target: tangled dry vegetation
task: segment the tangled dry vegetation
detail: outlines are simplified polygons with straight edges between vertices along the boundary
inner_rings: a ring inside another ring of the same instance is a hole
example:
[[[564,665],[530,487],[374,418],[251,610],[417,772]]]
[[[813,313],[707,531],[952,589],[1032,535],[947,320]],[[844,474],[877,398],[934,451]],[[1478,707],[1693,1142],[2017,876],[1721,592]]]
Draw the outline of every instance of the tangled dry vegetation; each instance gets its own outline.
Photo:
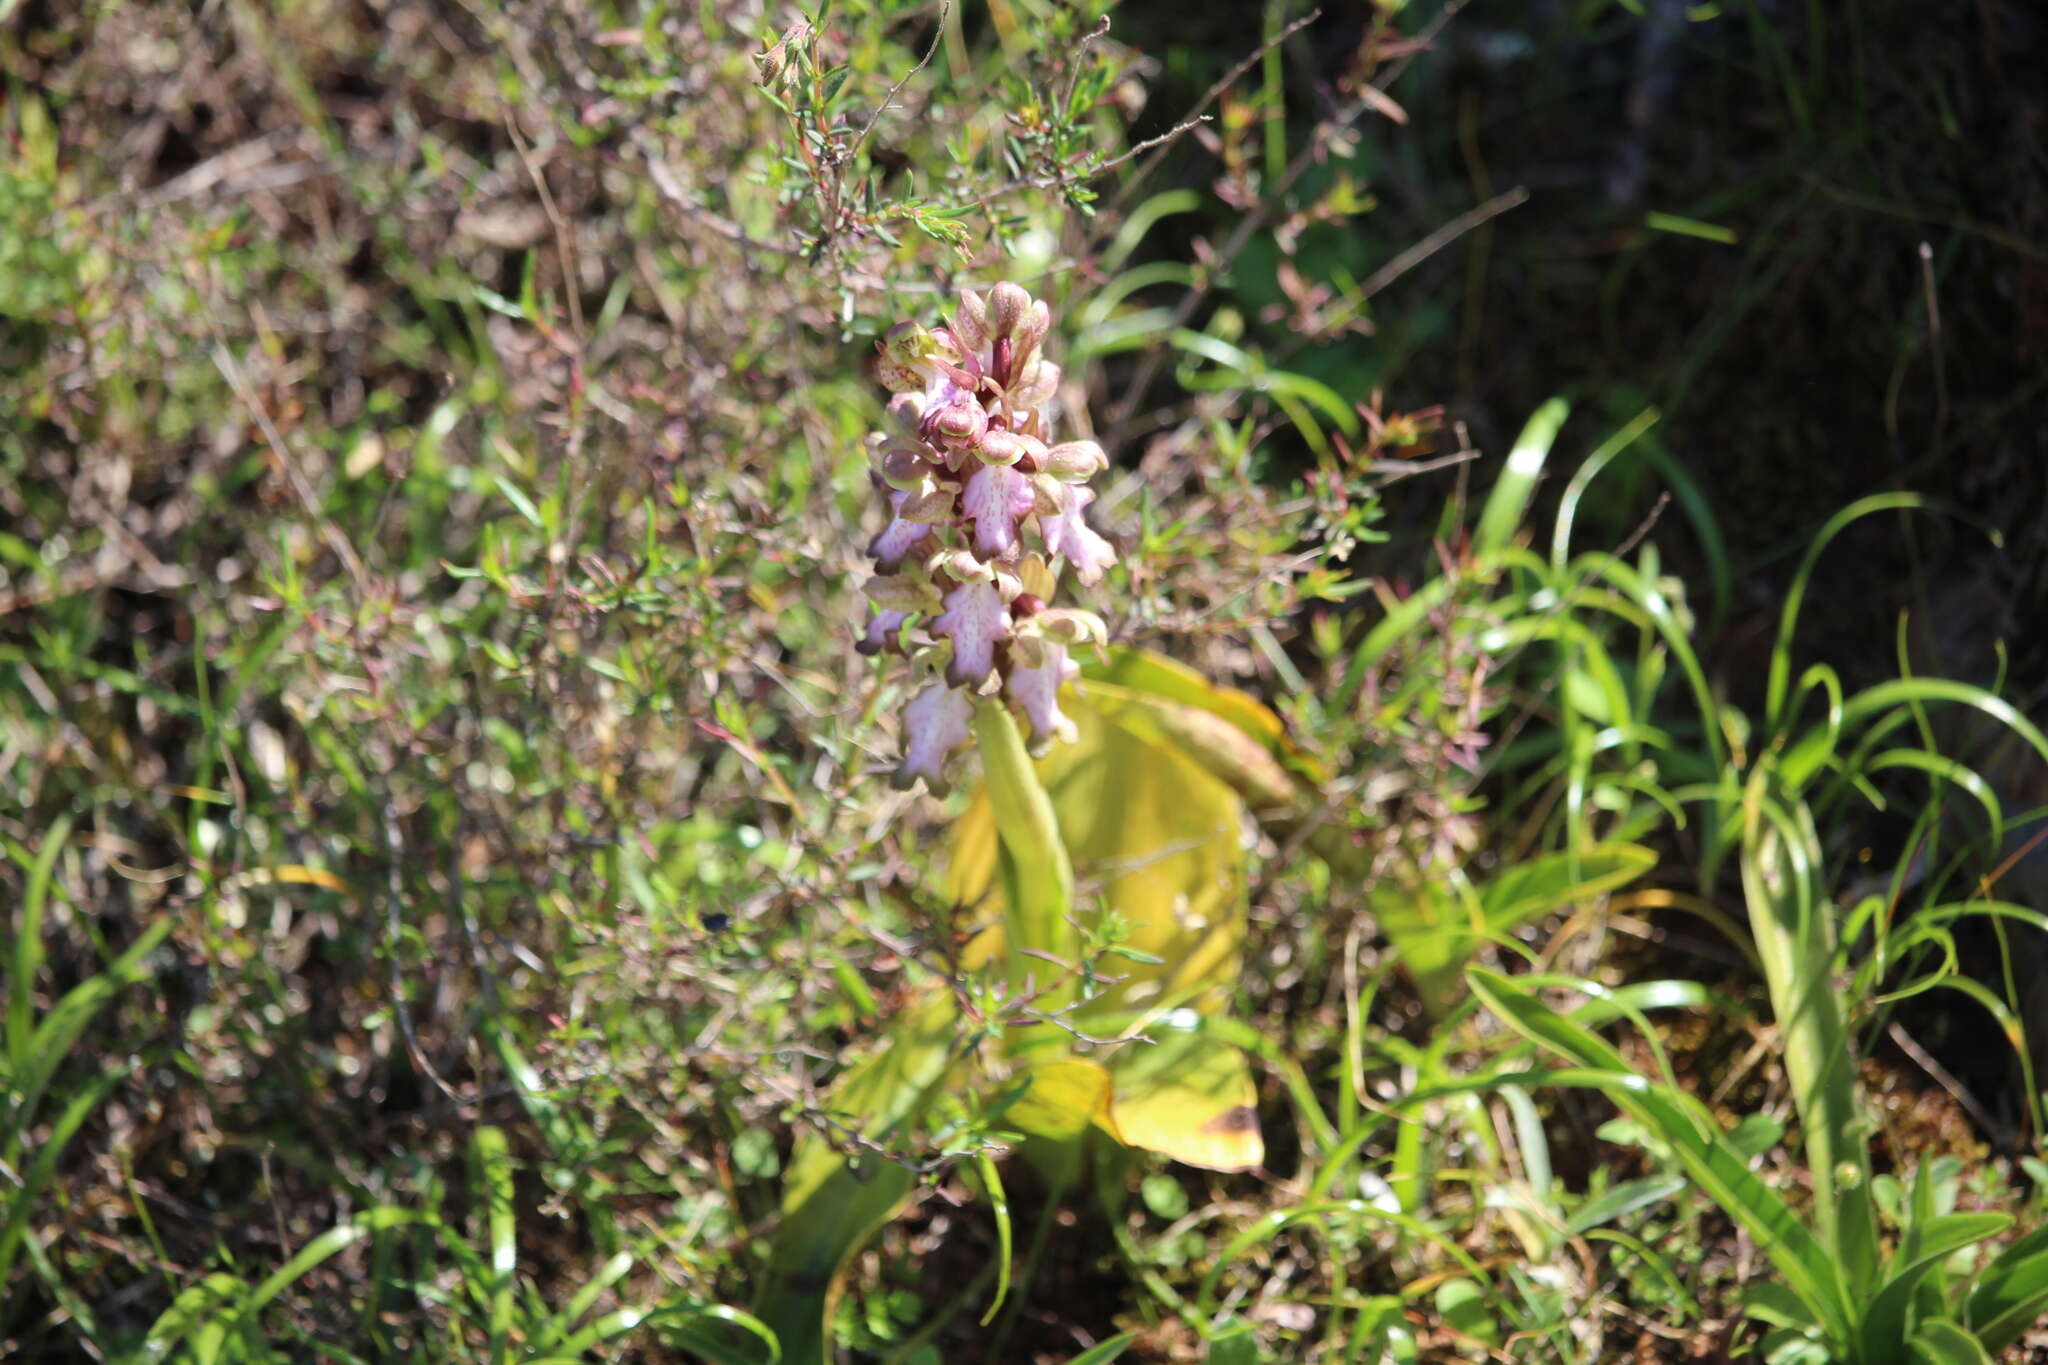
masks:
[[[370,0],[0,4],[0,846],[0,898],[10,903],[0,1354],[12,1359],[730,1359],[778,1220],[779,1178],[800,1134],[863,1147],[829,1110],[829,1085],[960,952],[938,867],[953,807],[890,786],[904,686],[853,651],[876,509],[862,445],[880,410],[863,358],[898,317],[937,317],[957,285],[1017,276],[1061,303],[1064,420],[1112,453],[1091,517],[1125,561],[1089,601],[1119,646],[1154,648],[1270,702],[1314,806],[1256,829],[1238,1016],[1259,1050],[1265,1169],[1245,1175],[1131,1164],[1047,1216],[1054,1247],[994,1337],[960,1301],[1055,1193],[1018,1168],[999,1219],[967,1138],[926,1137],[915,1201],[851,1267],[835,1340],[862,1359],[1069,1358],[1125,1330],[1133,1359],[1713,1358],[1745,1340],[1737,1291],[1766,1272],[1747,1229],[1672,1178],[1668,1149],[1591,1092],[1453,1101],[1334,1158],[1336,1132],[1511,1045],[1395,971],[1417,938],[1380,891],[1533,865],[1577,829],[1710,861],[1697,826],[1666,830],[1634,788],[1716,781],[1702,770],[1603,767],[1590,805],[1553,732],[1590,682],[1551,660],[1558,603],[1489,560],[1464,426],[1317,369],[1324,347],[1375,345],[1366,290],[1313,291],[1314,236],[1374,207],[1346,169],[1362,135],[1411,117],[1389,93],[1460,7],[1376,5],[1285,118],[1305,17],[1277,4],[1248,44],[1166,68],[1088,5],[852,3],[817,22],[757,6]],[[1794,1099],[1758,974],[1707,886],[1707,928],[1587,892],[1494,936],[1544,970],[1621,985],[1685,974],[1691,1013],[1623,1049],[1703,1100],[1771,1186],[1805,1194]],[[1974,1116],[1902,1051],[1865,1062],[1880,1175],[1936,1156],[1957,1206],[2035,1213],[2018,1180],[2039,1087]],[[1639,507],[1622,499],[1620,547],[1660,605],[1630,619],[1625,710],[1660,700],[1658,626],[1685,635],[1704,592],[1665,574]],[[1510,206],[1479,185],[1470,222],[1405,262],[1410,271]],[[1674,558],[1705,565],[1713,521],[1692,503]],[[1389,499],[1414,515],[1367,578]],[[1278,300],[1230,275],[1272,257]],[[1331,1192],[1398,1217],[1334,1221]],[[1147,106],[1198,71],[1194,109]],[[1212,157],[1191,191],[1176,156]],[[1613,721],[1647,744],[1646,709]]]

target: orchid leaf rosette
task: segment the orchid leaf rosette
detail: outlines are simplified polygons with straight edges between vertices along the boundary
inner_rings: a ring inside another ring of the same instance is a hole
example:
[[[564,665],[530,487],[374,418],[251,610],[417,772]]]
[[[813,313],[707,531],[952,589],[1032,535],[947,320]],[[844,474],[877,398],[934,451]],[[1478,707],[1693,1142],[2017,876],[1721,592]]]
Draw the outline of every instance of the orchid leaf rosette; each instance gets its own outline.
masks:
[[[1061,686],[1078,673],[1071,650],[1104,642],[1104,623],[1090,612],[1054,605],[1060,576],[1068,567],[1082,584],[1094,584],[1115,559],[1114,550],[1086,521],[1090,479],[1108,464],[1095,441],[1053,439],[1060,369],[1041,353],[1052,315],[1020,286],[1005,282],[983,295],[963,290],[950,320],[934,328],[903,322],[878,345],[877,376],[892,393],[886,430],[870,437],[874,473],[886,492],[889,520],[869,546],[876,573],[867,590],[874,606],[860,648],[865,654],[903,654],[924,681],[903,712],[904,748],[893,783],[906,790],[921,779],[934,794],[947,791],[946,762],[971,743],[976,698],[999,698],[1022,714],[1034,755],[1075,732],[1058,704]]]

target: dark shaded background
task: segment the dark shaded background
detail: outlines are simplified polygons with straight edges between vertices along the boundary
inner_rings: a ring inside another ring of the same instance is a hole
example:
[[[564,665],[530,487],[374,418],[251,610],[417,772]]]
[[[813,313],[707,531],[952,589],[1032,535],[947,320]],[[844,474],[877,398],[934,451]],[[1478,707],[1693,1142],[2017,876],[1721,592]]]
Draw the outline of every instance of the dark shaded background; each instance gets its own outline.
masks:
[[[1889,517],[1852,533],[1823,563],[1802,638],[1861,681],[1892,674],[1897,612],[1910,609],[1922,629],[1920,666],[1989,680],[1995,638],[2011,644],[2016,701],[2040,701],[2048,667],[2038,623],[2048,606],[2048,84],[2048,11],[2012,0],[1814,5],[1737,1],[1702,21],[1672,0],[1647,0],[1641,19],[1612,3],[1468,4],[1390,91],[1410,116],[1406,128],[1368,115],[1354,159],[1312,169],[1304,193],[1346,169],[1380,200],[1373,213],[1301,234],[1294,265],[1309,280],[1365,276],[1478,201],[1520,185],[1531,199],[1436,255],[1374,300],[1375,334],[1311,346],[1289,364],[1355,392],[1364,373],[1400,406],[1445,401],[1486,450],[1504,450],[1524,416],[1555,392],[1579,400],[1561,457],[1577,457],[1647,403],[1664,413],[1655,435],[1707,492],[1730,551],[1733,589],[1712,654],[1735,700],[1748,700],[1746,660],[1761,662],[1779,599],[1810,536],[1833,511],[1873,491],[1911,489],[1953,506],[1965,519]],[[1118,10],[1118,32],[1146,52],[1169,53],[1138,136],[1159,132],[1266,29],[1259,6],[1197,7],[1138,0]],[[1290,127],[1329,113],[1373,7],[1338,3],[1288,44]],[[1655,485],[1642,464],[1602,480],[1583,532],[1591,543],[1623,541],[1651,508]],[[1285,323],[1258,323],[1258,309],[1283,302],[1272,234],[1260,234],[1233,270],[1241,306],[1275,351],[1286,347]],[[1730,245],[1645,227],[1649,212],[1701,219],[1735,235]],[[1188,228],[1153,239],[1166,252],[1228,235],[1227,219]],[[1216,163],[1190,144],[1176,168],[1184,183],[1204,183]],[[1684,569],[1685,537],[1673,509],[1659,539]]]

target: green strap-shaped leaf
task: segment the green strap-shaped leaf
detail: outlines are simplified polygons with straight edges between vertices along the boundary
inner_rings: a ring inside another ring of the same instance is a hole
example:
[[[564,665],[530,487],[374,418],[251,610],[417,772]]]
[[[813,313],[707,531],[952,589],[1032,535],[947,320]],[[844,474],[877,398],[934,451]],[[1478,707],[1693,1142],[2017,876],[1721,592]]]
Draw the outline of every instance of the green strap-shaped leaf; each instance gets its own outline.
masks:
[[[472,1139],[471,1150],[476,1181],[485,1199],[484,1224],[488,1249],[489,1323],[491,1359],[495,1364],[505,1359],[509,1346],[514,1303],[514,1274],[516,1266],[515,1201],[512,1161],[504,1131],[492,1126],[479,1127]]]
[[[4,1146],[10,1164],[17,1156],[42,1095],[66,1056],[95,1015],[127,986],[142,978],[148,957],[163,940],[175,922],[168,915],[152,924],[105,970],[74,987],[37,1023],[29,1040],[25,1059],[12,1079],[16,1095],[12,1129]]]
[[[1066,1365],[1105,1365],[1121,1356],[1136,1338],[1136,1332],[1127,1332],[1105,1340],[1069,1361]]]
[[[1986,1350],[1995,1355],[2005,1350],[2048,1311],[2048,1227],[2036,1229],[2004,1249],[1978,1274],[1966,1300],[1964,1318]]]
[[[1451,889],[1433,881],[1390,881],[1375,889],[1370,899],[1375,916],[1396,947],[1431,1014],[1440,1017],[1458,1000],[1462,967],[1485,938],[1505,935],[1520,925],[1569,904],[1609,893],[1645,874],[1656,862],[1656,854],[1638,844],[1613,843],[1543,856],[1515,867],[1478,890],[1474,906],[1461,905]]]
[[[1521,525],[1553,443],[1568,414],[1570,405],[1562,398],[1553,398],[1540,406],[1524,426],[1483,508],[1471,543],[1475,554],[1488,555],[1506,546]]]
[[[1823,1247],[1786,1204],[1749,1170],[1746,1162],[1719,1131],[1704,1130],[1671,1096],[1631,1070],[1620,1053],[1604,1041],[1534,1000],[1500,974],[1474,967],[1466,974],[1473,993],[1491,1010],[1523,1036],[1607,1077],[1599,1085],[1623,1112],[1667,1142],[1692,1180],[1748,1233],[1826,1329],[1831,1339],[1846,1346],[1851,1339],[1851,1313],[1843,1283]]]
[[[1955,1323],[1945,1319],[1933,1319],[1919,1325],[1906,1345],[1909,1358],[1925,1365],[1993,1365],[1993,1359],[1978,1338]]]
[[[843,1266],[910,1193],[914,1182],[908,1169],[877,1154],[864,1155],[855,1166],[842,1151],[855,1141],[884,1144],[913,1121],[953,1067],[960,1018],[952,994],[938,990],[896,1018],[886,1048],[842,1076],[826,1106],[830,1119],[845,1129],[836,1142],[811,1134],[798,1141],[785,1180],[780,1223],[764,1283],[752,1312],[778,1340],[782,1358],[794,1365],[816,1365],[827,1358],[827,1326]]]
[[[1952,1253],[1995,1236],[2011,1225],[2012,1219],[1997,1213],[1939,1215],[1911,1228],[1912,1248],[1910,1254],[1903,1250],[1893,1264],[1886,1267],[1889,1276],[1864,1313],[1860,1332],[1865,1359],[1878,1360],[1889,1354],[1904,1335],[1916,1289],[1929,1270]]]

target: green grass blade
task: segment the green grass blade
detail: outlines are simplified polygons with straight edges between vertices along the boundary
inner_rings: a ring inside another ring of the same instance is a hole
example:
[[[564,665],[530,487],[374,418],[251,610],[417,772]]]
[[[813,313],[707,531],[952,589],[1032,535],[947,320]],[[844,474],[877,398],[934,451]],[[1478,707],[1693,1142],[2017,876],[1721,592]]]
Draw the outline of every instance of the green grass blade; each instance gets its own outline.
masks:
[[[785,1358],[784,1350],[774,1331],[754,1315],[720,1304],[685,1315],[680,1321],[665,1322],[663,1332],[710,1365],[775,1365]]]
[[[1136,1339],[1136,1332],[1126,1332],[1101,1342],[1081,1354],[1070,1359],[1066,1365],[1105,1365],[1121,1356]]]
[[[607,1260],[591,1278],[582,1285],[534,1342],[534,1349],[544,1350],[553,1348],[573,1330],[575,1325],[592,1307],[603,1292],[629,1272],[635,1263],[635,1258],[631,1252],[620,1251]]]
[[[1610,463],[1622,454],[1658,421],[1660,415],[1655,408],[1647,408],[1620,429],[1592,453],[1573,474],[1561,499],[1552,537],[1551,564],[1554,571],[1561,574],[1565,571],[1569,556],[1569,542],[1579,505],[1592,481]]]
[[[1522,524],[1553,443],[1569,412],[1569,405],[1563,398],[1553,398],[1542,405],[1527,421],[1483,507],[1471,542],[1474,553],[1483,557],[1506,547]]]
[[[2006,726],[2036,750],[2044,759],[2048,759],[2048,736],[2009,703],[1984,688],[1966,683],[1936,678],[1914,677],[1878,684],[1851,697],[1843,706],[1843,724],[1847,727],[1894,708],[1924,702],[1945,702],[1969,706]]]
[[[1748,1169],[1747,1161],[1717,1132],[1703,1130],[1671,1096],[1630,1070],[1622,1055],[1602,1040],[1540,1004],[1499,974],[1475,967],[1467,973],[1472,991],[1497,1015],[1524,1036],[1608,1077],[1600,1085],[1618,1107],[1670,1145],[1686,1172],[1700,1189],[1744,1228],[1835,1340],[1847,1343],[1851,1318],[1845,1288],[1827,1252],[1787,1205]]]
[[[1790,680],[1792,645],[1804,596],[1819,558],[1831,541],[1850,525],[1863,517],[1890,510],[1906,510],[1925,506],[1925,499],[1910,493],[1885,493],[1862,498],[1834,515],[1813,538],[1787,590],[1776,640],[1770,659],[1766,695],[1766,733],[1777,733],[1787,723],[1784,709]]]
[[[1963,1318],[1987,1351],[1995,1355],[2003,1352],[2048,1312],[2048,1226],[2034,1230],[2002,1250],[1977,1276],[1965,1300]]]
[[[979,1174],[995,1220],[998,1242],[997,1282],[994,1296],[980,1323],[985,1327],[994,1320],[1009,1292],[1013,1251],[1013,1229],[1008,1200],[995,1164],[985,1151],[975,1155],[975,1166]]]
[[[166,917],[151,925],[104,971],[73,988],[39,1022],[30,1037],[24,1064],[12,1079],[16,1095],[14,1121],[5,1145],[7,1158],[12,1161],[20,1149],[44,1091],[74,1044],[94,1017],[128,985],[141,978],[145,958],[160,944],[173,925]]]
[[[1886,1266],[1888,1278],[1866,1307],[1860,1328],[1864,1360],[1882,1360],[1904,1336],[1915,1294],[1925,1274],[1942,1260],[1957,1251],[1994,1237],[2011,1225],[2011,1218],[1998,1213],[1940,1215],[1914,1225],[1912,1250],[1902,1249],[1895,1264]]]
[[[134,1074],[126,1065],[104,1074],[71,1098],[40,1146],[19,1187],[6,1191],[6,1221],[0,1225],[0,1288],[7,1285],[22,1238],[27,1233],[30,1216],[63,1151],[77,1131],[119,1083]],[[0,1326],[4,1326],[4,1312],[0,1312]]]
[[[151,1365],[169,1358],[174,1348],[212,1319],[221,1307],[232,1302],[245,1288],[243,1282],[228,1274],[216,1272],[181,1290],[170,1305],[152,1324],[140,1345],[124,1365]]]
[[[7,1038],[10,1076],[19,1076],[26,1066],[32,1033],[35,978],[43,958],[42,929],[43,910],[56,863],[68,839],[71,822],[69,816],[59,816],[48,829],[29,867],[23,899],[16,923],[9,972],[9,996],[7,1016]],[[16,1120],[25,1127],[31,1115],[23,1111]]]
[[[505,1133],[497,1127],[485,1126],[476,1130],[471,1146],[474,1176],[485,1201],[486,1238],[488,1247],[488,1324],[491,1360],[497,1365],[508,1358],[514,1301],[514,1272],[516,1264],[515,1201],[512,1162]]]

